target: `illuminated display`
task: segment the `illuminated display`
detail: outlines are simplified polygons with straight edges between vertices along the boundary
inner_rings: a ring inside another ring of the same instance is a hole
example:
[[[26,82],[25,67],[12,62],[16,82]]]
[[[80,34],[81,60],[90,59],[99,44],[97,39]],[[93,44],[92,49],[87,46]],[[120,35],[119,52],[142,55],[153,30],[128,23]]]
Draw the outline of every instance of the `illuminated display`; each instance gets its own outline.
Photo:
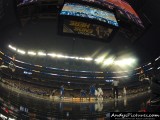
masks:
[[[27,75],[32,75],[32,72],[24,71],[23,73]]]
[[[82,35],[92,37],[103,39],[107,40],[107,39],[110,35],[112,33],[113,29],[109,28],[94,24],[86,23],[87,22],[82,22],[70,20],[64,20],[63,31],[63,33],[68,33]]]
[[[107,23],[114,26],[118,26],[118,23],[116,19],[114,14],[111,12],[104,10],[99,9],[97,8],[98,9],[88,6],[86,6],[75,3],[68,3],[64,4],[63,8],[60,14],[60,15],[75,16],[79,17],[92,19]]]
[[[121,8],[122,9],[138,17],[138,16],[132,7],[126,2],[122,0],[81,0],[84,1],[94,3],[99,4],[103,6],[108,6],[108,3],[112,6]],[[74,0],[76,1],[78,0]]]
[[[106,80],[106,82],[113,82],[113,80]]]
[[[89,3],[93,3],[106,7],[110,9],[114,9],[114,8],[118,9],[119,13],[123,14],[124,15],[129,19],[138,24],[141,26],[143,26],[142,22],[139,17],[135,11],[126,1],[122,0],[71,0],[74,1],[84,1]]]

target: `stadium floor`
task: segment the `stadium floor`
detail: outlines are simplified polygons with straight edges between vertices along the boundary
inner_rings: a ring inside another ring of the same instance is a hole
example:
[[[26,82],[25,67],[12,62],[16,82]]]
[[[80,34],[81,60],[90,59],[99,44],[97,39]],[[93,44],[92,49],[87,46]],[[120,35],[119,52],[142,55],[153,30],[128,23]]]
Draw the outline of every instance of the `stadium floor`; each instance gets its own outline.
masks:
[[[0,113],[6,116],[10,116],[11,118],[22,119],[27,120],[32,118],[45,120],[50,119],[88,119],[105,118],[105,115],[109,112],[136,112],[145,108],[146,107],[146,103],[150,96],[150,92],[146,92],[130,96],[128,96],[125,98],[121,98],[117,100],[111,99],[106,99],[102,101],[81,101],[82,102],[76,101],[68,101],[64,100],[54,101],[50,101],[43,99],[38,99],[34,97],[30,97],[30,96],[18,93],[15,92],[1,86],[0,89],[1,94],[0,95],[0,103],[1,108]]]

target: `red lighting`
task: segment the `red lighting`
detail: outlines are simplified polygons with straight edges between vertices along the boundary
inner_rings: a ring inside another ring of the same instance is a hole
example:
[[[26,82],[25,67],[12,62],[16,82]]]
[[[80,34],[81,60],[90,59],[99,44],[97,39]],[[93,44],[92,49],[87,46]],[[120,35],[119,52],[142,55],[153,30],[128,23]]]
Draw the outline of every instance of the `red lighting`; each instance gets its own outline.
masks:
[[[5,108],[5,112],[8,113],[9,112],[7,108]]]

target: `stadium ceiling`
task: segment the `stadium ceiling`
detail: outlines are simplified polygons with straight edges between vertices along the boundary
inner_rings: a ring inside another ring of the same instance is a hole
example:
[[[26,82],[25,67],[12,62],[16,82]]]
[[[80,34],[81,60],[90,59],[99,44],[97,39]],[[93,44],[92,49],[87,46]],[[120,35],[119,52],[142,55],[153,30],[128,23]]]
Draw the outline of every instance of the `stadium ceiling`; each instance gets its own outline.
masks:
[[[159,15],[160,7],[159,8],[160,1],[158,0],[133,0],[128,0],[133,6],[136,10],[145,13],[145,15],[149,18],[152,23],[152,25],[150,29],[137,41],[133,43],[130,41],[126,40],[125,41],[121,35],[117,35],[113,40],[112,42],[108,43],[104,43],[77,38],[65,37],[59,36],[56,34],[57,20],[58,19],[40,20],[29,23],[25,23],[27,24],[23,27],[17,27],[19,23],[16,16],[17,14],[13,12],[14,5],[14,0],[8,0],[10,1],[2,0],[3,2],[3,7],[1,4],[1,11],[5,11],[3,17],[0,17],[0,45],[1,49],[5,49],[6,48],[8,44],[12,44],[16,46],[26,48],[24,49],[29,49],[33,48],[38,49],[44,49],[48,51],[56,51],[60,53],[66,53],[70,55],[77,55],[81,56],[92,55],[91,57],[93,57],[99,54],[104,53],[109,50],[112,53],[116,53],[118,57],[118,55],[123,51],[132,51],[137,54],[137,55],[141,60],[142,61],[151,61],[157,57],[159,56],[160,52],[159,41],[159,37],[160,19],[158,13]],[[57,2],[53,2],[58,5],[58,1],[56,0],[48,0],[51,1],[57,1]]]

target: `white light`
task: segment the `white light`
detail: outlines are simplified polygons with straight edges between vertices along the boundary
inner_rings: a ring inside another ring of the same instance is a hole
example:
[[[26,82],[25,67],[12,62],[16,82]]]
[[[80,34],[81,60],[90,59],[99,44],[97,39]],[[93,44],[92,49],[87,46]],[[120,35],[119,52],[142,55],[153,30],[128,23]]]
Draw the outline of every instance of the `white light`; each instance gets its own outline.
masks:
[[[4,119],[4,120],[8,118],[2,114],[0,114],[0,118]]]
[[[64,58],[64,55],[58,54],[57,53],[57,57],[60,58]]]
[[[69,58],[69,56],[64,56],[64,58]]]
[[[160,69],[160,67],[156,68],[159,69]]]
[[[70,84],[70,82],[67,83]]]
[[[87,61],[92,61],[94,59],[92,58],[83,58]]]
[[[66,71],[70,71],[67,69],[63,70]]]
[[[15,51],[17,50],[16,47],[14,47],[10,45],[8,47]]]
[[[122,66],[127,65],[132,65],[135,61],[135,59],[129,58],[128,59],[118,60],[113,63],[116,65]]]
[[[23,73],[26,74],[31,75],[33,73],[31,72],[24,71]]]
[[[159,57],[155,59],[156,62],[159,58],[160,60],[160,55]]]
[[[145,71],[153,70],[152,69],[154,68],[150,68]]]
[[[86,77],[78,77],[81,78],[88,78]]]
[[[141,67],[139,67],[134,70],[142,69],[141,68]]]
[[[94,60],[95,61],[97,62],[95,63],[100,63],[104,61],[104,57],[101,57]]]
[[[32,51],[28,51],[28,55],[36,55],[36,53]]]
[[[24,54],[27,53],[23,50],[18,49],[17,52],[19,52],[20,54]]]
[[[85,60],[85,58],[81,57],[80,56],[79,60]]]
[[[118,76],[116,77],[110,77],[113,78],[127,78],[129,76]]]
[[[75,57],[76,60],[80,59],[78,58],[80,57]]]
[[[113,80],[106,80],[106,82],[113,82]]]
[[[125,62],[125,60],[117,60],[116,62],[115,60],[115,65],[119,65],[119,66],[127,64]]]
[[[106,59],[103,64],[105,65],[109,65],[113,64],[114,60],[113,58],[108,58],[110,59]]]
[[[46,53],[42,52],[38,52],[38,55],[41,56],[46,56]]]
[[[68,57],[71,59],[75,59],[77,57],[72,56]]]
[[[114,73],[120,73],[129,72],[127,71],[119,71],[115,72],[111,72]]]
[[[14,118],[10,118],[7,120],[16,120]]]
[[[55,57],[58,56],[54,53],[48,53],[47,55],[53,57]]]

